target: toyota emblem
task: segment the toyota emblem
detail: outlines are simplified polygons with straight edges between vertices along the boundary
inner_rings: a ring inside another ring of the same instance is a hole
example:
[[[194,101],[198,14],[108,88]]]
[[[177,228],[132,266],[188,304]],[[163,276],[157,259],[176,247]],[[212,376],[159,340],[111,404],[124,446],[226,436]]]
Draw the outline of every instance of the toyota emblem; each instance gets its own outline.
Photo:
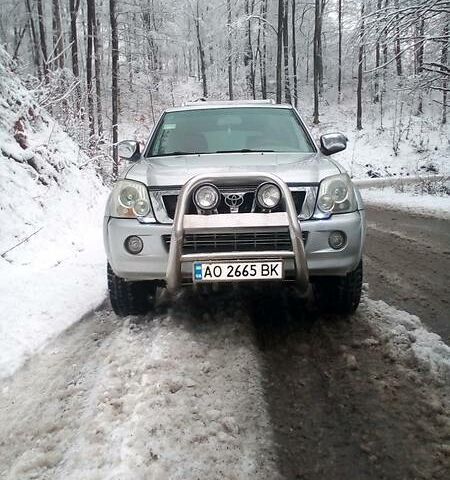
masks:
[[[244,200],[244,196],[242,194],[236,193],[231,193],[233,194],[229,194],[225,195],[225,201],[226,205],[230,208],[230,212],[233,213],[238,213],[239,209],[239,207],[243,204]]]

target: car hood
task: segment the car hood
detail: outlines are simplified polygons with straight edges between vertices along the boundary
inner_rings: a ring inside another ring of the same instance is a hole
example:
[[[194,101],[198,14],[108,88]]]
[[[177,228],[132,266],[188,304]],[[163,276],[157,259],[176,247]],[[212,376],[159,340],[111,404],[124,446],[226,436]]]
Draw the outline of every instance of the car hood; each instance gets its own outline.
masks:
[[[180,186],[186,183],[189,179],[198,174],[215,174],[237,172],[235,173],[261,172],[275,174],[288,183],[301,183],[312,184],[317,183],[325,177],[338,174],[343,170],[335,162],[319,153],[302,154],[298,153],[234,153],[232,154],[204,154],[184,156],[156,157],[142,159],[137,163],[129,168],[125,175],[125,178],[143,182],[150,186]]]

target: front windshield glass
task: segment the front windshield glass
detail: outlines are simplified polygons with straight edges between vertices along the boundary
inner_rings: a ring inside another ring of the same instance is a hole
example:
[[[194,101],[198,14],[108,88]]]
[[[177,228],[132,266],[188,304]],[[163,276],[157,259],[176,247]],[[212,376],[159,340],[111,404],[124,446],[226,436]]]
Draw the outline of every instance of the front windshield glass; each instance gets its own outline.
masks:
[[[244,107],[238,108],[195,109],[166,113],[151,146],[150,156],[158,156],[182,154],[252,152],[294,152],[307,153],[315,151],[313,146],[294,112],[285,108]]]

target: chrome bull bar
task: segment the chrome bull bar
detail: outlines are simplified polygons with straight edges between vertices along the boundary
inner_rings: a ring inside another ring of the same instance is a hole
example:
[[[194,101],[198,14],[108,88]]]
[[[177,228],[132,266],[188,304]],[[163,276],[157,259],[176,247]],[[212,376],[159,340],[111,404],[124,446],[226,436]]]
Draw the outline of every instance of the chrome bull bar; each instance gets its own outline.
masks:
[[[182,280],[182,273],[181,266],[183,262],[190,262],[198,260],[293,258],[296,272],[295,276],[298,289],[302,294],[307,292],[309,285],[309,277],[301,229],[292,195],[287,184],[276,175],[265,173],[230,173],[218,175],[204,174],[193,176],[181,189],[176,206],[171,237],[166,275],[167,290],[173,294],[181,286]],[[193,191],[204,183],[217,183],[224,184],[235,184],[271,182],[275,184],[281,189],[285,212],[273,213],[232,213],[224,215],[192,215],[186,214]],[[293,251],[230,252],[223,253],[191,254],[183,255],[183,246],[185,233],[203,232],[209,229],[217,231],[226,228],[279,227],[288,227]]]

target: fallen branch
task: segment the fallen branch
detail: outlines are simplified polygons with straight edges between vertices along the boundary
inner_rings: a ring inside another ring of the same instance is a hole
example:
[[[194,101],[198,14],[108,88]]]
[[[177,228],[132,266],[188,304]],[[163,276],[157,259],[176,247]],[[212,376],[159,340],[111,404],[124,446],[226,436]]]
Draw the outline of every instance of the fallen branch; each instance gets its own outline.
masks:
[[[38,233],[44,228],[42,227],[40,227],[40,228],[21,241],[17,244],[7,250],[0,255],[0,257],[5,258],[6,254],[10,252],[19,246],[26,242],[32,237]]]

